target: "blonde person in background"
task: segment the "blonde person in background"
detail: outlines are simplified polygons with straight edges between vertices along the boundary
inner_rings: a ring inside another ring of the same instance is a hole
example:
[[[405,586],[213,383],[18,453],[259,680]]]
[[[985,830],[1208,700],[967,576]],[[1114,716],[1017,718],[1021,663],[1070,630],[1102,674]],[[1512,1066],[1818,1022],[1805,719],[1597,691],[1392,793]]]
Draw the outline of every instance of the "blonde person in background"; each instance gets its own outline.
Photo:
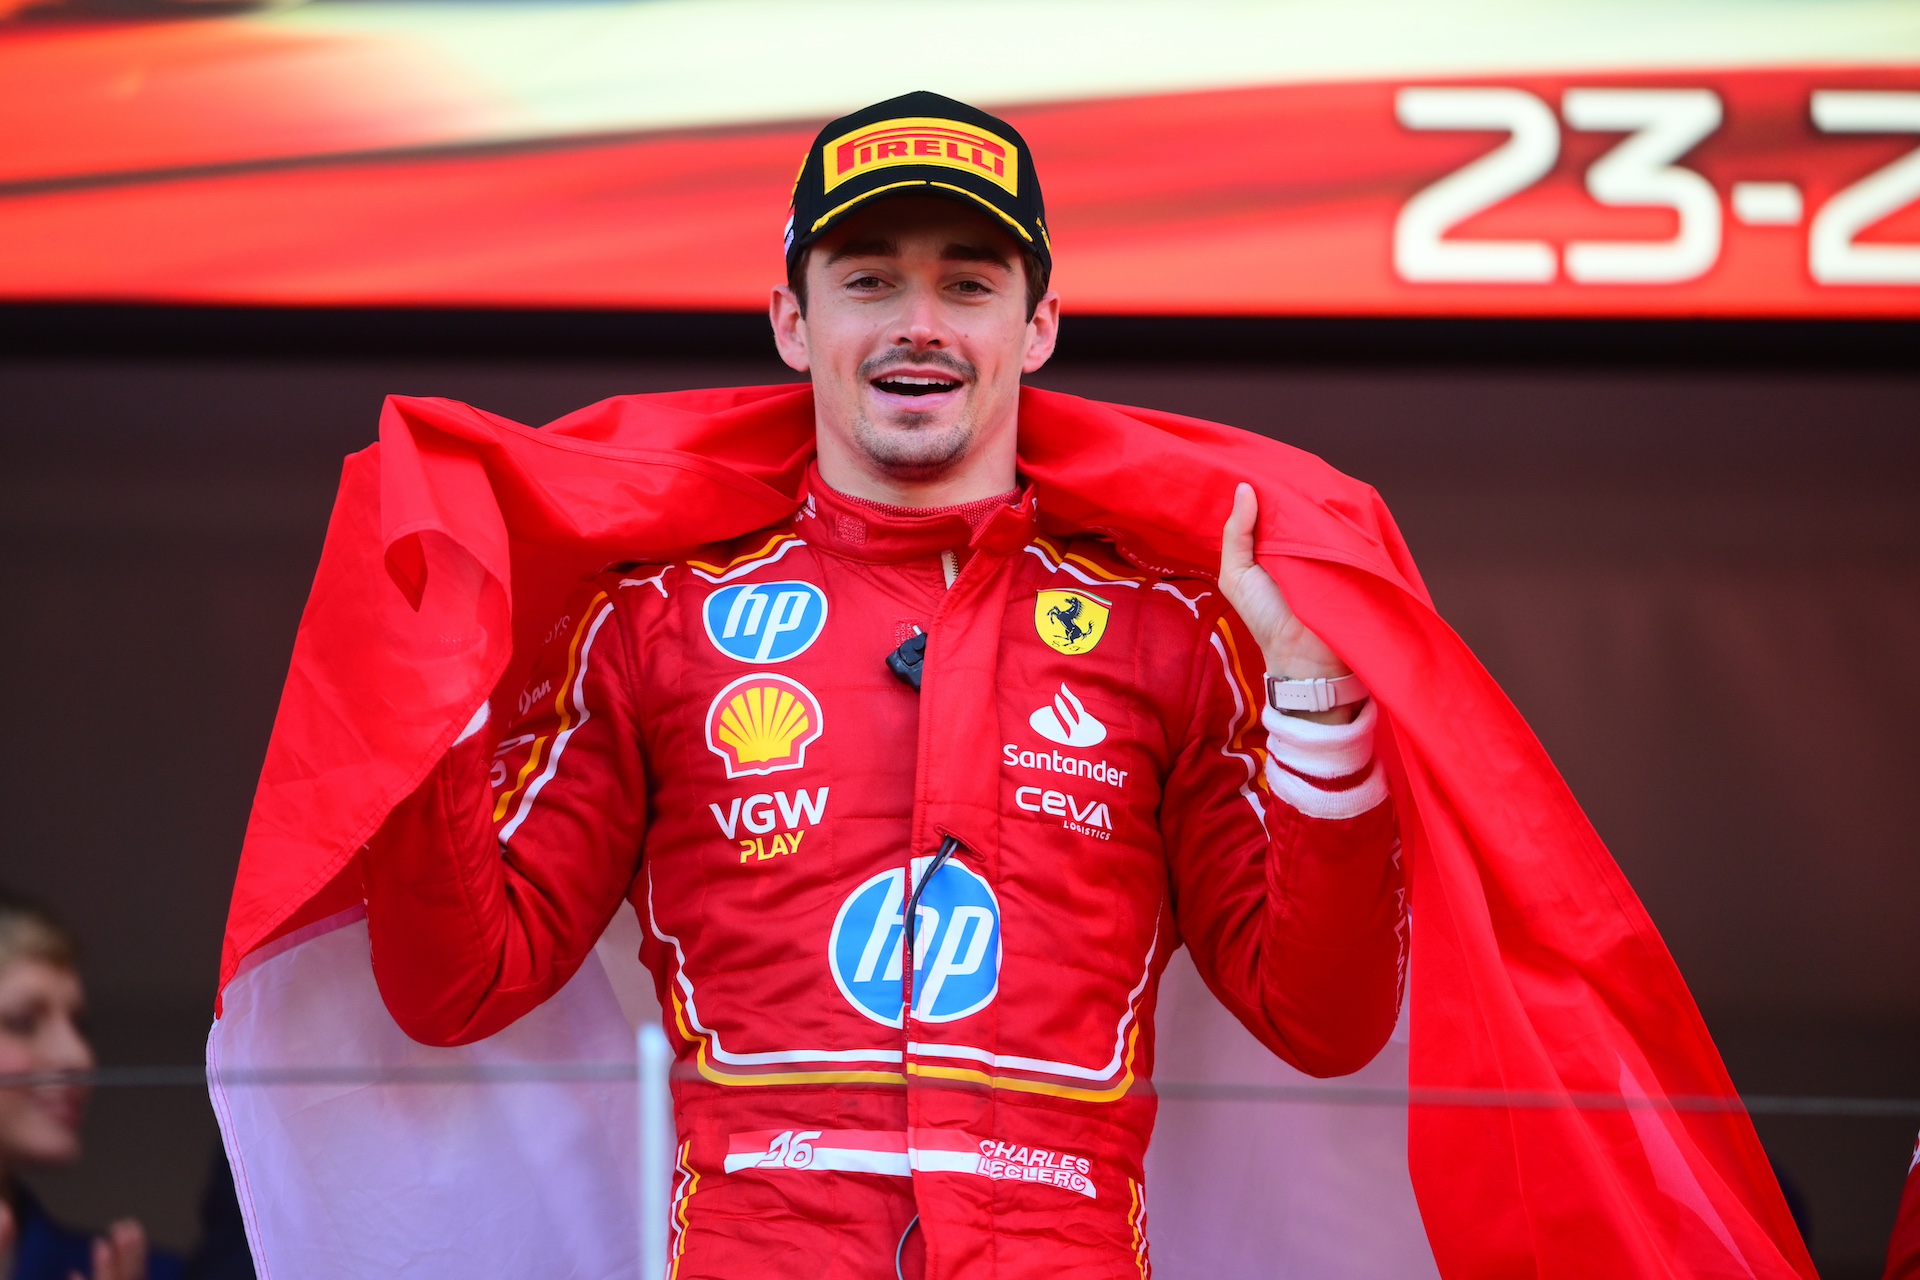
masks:
[[[18,1178],[21,1171],[71,1166],[81,1155],[80,1128],[88,1095],[84,1085],[56,1083],[0,1088],[0,1280],[174,1280],[182,1271],[179,1260],[150,1252],[142,1224],[130,1218],[115,1222],[103,1236],[91,1236],[55,1222]],[[91,1070],[94,1055],[82,1026],[84,999],[74,940],[51,916],[30,902],[0,888],[0,1077]]]

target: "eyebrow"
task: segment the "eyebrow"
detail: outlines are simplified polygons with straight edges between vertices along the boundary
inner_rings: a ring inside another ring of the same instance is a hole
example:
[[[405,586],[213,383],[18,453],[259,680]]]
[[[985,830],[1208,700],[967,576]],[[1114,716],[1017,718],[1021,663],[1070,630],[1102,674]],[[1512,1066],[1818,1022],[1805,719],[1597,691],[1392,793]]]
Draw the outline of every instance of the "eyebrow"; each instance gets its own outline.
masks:
[[[898,255],[898,247],[893,241],[882,238],[848,241],[828,257],[827,261],[829,265],[848,259],[862,257],[892,257]]]
[[[989,246],[973,245],[954,242],[946,245],[941,254],[941,260],[948,261],[993,263],[1010,270],[1012,266],[1011,259],[1004,253]]]
[[[1010,270],[1013,264],[1007,255],[989,246],[950,241],[942,250],[940,256],[942,261],[991,263]],[[885,237],[846,242],[827,258],[828,266],[849,259],[867,257],[898,257],[898,245]]]

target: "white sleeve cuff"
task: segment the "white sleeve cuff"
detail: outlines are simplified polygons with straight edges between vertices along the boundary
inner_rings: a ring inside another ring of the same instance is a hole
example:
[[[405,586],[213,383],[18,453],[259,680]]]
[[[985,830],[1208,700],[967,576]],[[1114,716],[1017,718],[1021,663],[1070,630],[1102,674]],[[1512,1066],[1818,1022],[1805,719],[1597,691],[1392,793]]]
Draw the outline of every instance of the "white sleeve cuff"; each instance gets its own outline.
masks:
[[[1322,789],[1307,780],[1280,767],[1269,760],[1265,771],[1273,795],[1309,818],[1332,820],[1341,820],[1360,816],[1382,803],[1389,796],[1384,773],[1377,765],[1362,783],[1347,790],[1331,791]]]
[[[1350,776],[1368,768],[1373,759],[1373,740],[1377,716],[1371,698],[1350,724],[1325,724],[1283,714],[1268,707],[1264,712],[1270,756],[1266,766],[1266,778],[1275,796],[1310,818],[1339,820],[1357,817],[1382,803],[1389,795],[1383,770],[1375,763],[1359,786],[1333,792],[1315,785],[1309,778],[1331,779]]]
[[[1268,746],[1274,757],[1295,772],[1315,778],[1329,779],[1350,776],[1363,770],[1372,759],[1377,712],[1370,697],[1353,720],[1346,724],[1322,723],[1278,712],[1269,706],[1263,710],[1263,722],[1268,731]]]

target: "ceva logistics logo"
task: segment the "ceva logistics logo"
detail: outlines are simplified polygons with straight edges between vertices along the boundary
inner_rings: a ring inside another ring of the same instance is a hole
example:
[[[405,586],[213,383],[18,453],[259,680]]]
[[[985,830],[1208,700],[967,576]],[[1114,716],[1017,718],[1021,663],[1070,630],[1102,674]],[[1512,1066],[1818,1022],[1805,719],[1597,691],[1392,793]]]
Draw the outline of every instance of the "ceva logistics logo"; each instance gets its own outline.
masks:
[[[787,677],[770,673],[757,673],[741,677],[724,687],[713,699],[706,720],[707,747],[724,760],[728,778],[767,774],[803,767],[807,747],[821,736],[824,721],[818,700],[804,685]]]
[[[827,601],[823,591],[815,585],[797,580],[766,583],[738,584],[713,592],[704,603],[703,618],[706,634],[717,649],[737,661],[753,663],[778,663],[794,658],[809,648],[822,634],[827,614]]]
[[[996,996],[1001,960],[1000,911],[988,882],[966,867],[948,860],[925,886],[916,910],[914,1016],[926,1023],[954,1022],[985,1008]],[[829,964],[838,989],[859,1012],[876,1022],[895,1028],[902,1026],[904,951],[903,909],[906,896],[906,872],[897,868],[869,879],[848,897],[835,919],[829,942]],[[931,857],[913,860],[914,875],[923,875]]]

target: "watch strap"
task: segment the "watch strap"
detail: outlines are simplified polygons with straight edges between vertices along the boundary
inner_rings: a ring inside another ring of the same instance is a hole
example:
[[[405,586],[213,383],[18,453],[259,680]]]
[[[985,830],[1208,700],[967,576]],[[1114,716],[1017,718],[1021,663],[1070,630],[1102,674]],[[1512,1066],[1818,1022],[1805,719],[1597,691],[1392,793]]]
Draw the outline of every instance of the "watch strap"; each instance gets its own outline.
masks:
[[[1370,696],[1370,690],[1356,674],[1333,678],[1283,679],[1269,674],[1265,677],[1268,705],[1277,711],[1323,712],[1364,700]]]

